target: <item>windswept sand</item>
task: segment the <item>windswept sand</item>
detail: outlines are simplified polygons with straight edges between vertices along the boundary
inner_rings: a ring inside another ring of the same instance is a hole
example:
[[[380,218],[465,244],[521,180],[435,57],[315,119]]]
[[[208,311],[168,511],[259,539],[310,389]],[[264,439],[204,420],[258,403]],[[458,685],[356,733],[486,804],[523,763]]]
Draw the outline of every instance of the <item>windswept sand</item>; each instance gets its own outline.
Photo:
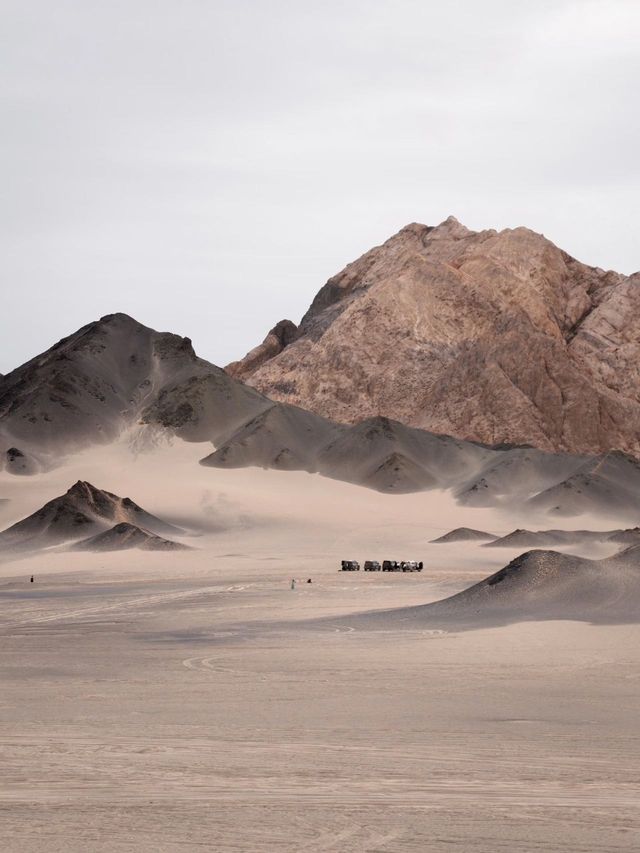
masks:
[[[3,850],[36,853],[109,853],[202,850],[261,853],[358,853],[636,850],[639,828],[637,707],[640,696],[640,626],[548,621],[461,632],[377,624],[372,631],[349,625],[349,614],[422,604],[450,595],[499,569],[518,553],[467,542],[432,546],[428,541],[459,525],[505,534],[523,521],[485,510],[463,509],[442,493],[388,496],[303,473],[203,468],[194,463],[211,448],[177,442],[133,459],[123,447],[95,449],[36,479],[0,475],[0,494],[12,501],[0,507],[0,523],[6,527],[81,479],[135,501],[151,513],[193,533],[180,539],[195,549],[178,553],[131,552],[102,554],[55,552],[0,562],[0,766],[0,834]],[[340,558],[424,559],[422,575],[338,573]],[[614,548],[591,544],[582,556],[609,556]],[[581,517],[574,527],[610,528],[610,523]],[[527,526],[549,527],[548,521],[526,518]],[[292,591],[288,580],[313,577]]]

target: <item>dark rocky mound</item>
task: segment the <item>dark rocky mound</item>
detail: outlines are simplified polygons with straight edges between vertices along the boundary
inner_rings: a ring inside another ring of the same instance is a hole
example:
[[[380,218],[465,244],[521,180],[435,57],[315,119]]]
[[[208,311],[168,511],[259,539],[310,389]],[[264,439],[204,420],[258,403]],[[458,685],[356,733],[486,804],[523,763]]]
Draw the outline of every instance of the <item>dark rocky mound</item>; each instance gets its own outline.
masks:
[[[98,489],[88,482],[78,481],[63,495],[53,499],[31,515],[0,533],[0,550],[30,550],[97,534],[123,521],[137,527],[142,527],[157,535],[166,534],[181,534],[181,530],[157,518],[140,507],[129,498],[122,498],[109,492]]]
[[[358,628],[416,629],[434,627],[455,630],[482,628],[524,621],[551,620],[569,620],[608,624],[640,622],[640,546],[634,546],[621,554],[602,560],[589,560],[548,550],[533,550],[522,554],[496,573],[458,594],[431,604],[389,611],[381,611],[348,617],[348,625]]]
[[[519,504],[552,485],[558,484],[571,475],[582,465],[587,457],[578,457],[560,453],[556,454],[547,453],[528,447],[506,447],[494,448],[494,452],[486,456],[478,469],[469,468],[466,473],[466,481],[457,490],[456,496],[458,501],[464,505],[475,507],[490,507],[516,500]]]
[[[471,443],[410,428],[396,421],[381,417],[373,417],[345,430],[330,444],[326,446],[318,456],[318,471],[326,476],[368,485],[381,491],[411,492],[440,487],[451,487],[468,475],[469,466],[477,469],[491,453],[486,454],[486,449]]]
[[[278,404],[259,415],[228,438],[214,453],[202,460],[204,466],[233,467],[250,465],[304,470],[386,492],[412,492],[435,488],[450,488],[468,476],[469,466],[476,469],[492,456],[492,451],[470,443],[409,428],[386,418],[373,418],[349,428],[295,407]]]
[[[15,447],[9,447],[4,454],[4,468],[9,473],[17,475],[29,475],[37,473],[40,469],[38,462],[30,455]]]
[[[381,492],[394,493],[411,493],[437,487],[437,481],[419,464],[400,453],[393,452],[363,477],[361,484]]]
[[[204,466],[229,468],[253,466],[286,470],[305,470],[311,472],[317,471],[317,458],[319,451],[345,429],[325,419],[296,407],[279,404],[273,404],[241,427],[228,440],[217,447],[216,451],[201,461]]]
[[[474,541],[481,541],[492,540],[496,538],[494,534],[489,533],[464,527],[459,527],[431,541],[432,544],[441,544],[457,542]]]
[[[108,530],[77,542],[70,546],[70,550],[104,552],[136,548],[145,550],[162,551],[169,551],[188,550],[188,546],[160,537],[148,531],[127,522],[121,522]]]
[[[634,621],[640,618],[637,606],[640,601],[640,575],[636,566],[608,561],[593,561],[545,550],[527,551],[515,559],[504,568],[478,584],[448,599],[425,607],[425,615],[448,615],[458,618],[475,618],[479,615],[483,616],[517,614],[519,618],[597,619],[602,617],[620,619],[633,615]]]
[[[578,530],[571,531],[559,530],[550,530],[532,531],[524,529],[517,529],[506,535],[487,543],[482,547],[529,548],[540,548],[579,544],[587,544],[593,542],[608,542],[613,535],[621,533],[623,531],[600,531]]]
[[[615,543],[618,543],[629,546],[640,544],[640,527],[635,527],[624,530],[616,531],[608,537],[608,541]]]
[[[528,503],[533,507],[560,516],[573,516],[584,513],[605,513],[613,516],[622,514],[628,517],[630,512],[637,507],[640,500],[640,462],[626,454],[616,451],[597,458],[588,459],[576,468],[575,472],[558,483],[543,490],[529,499]]]

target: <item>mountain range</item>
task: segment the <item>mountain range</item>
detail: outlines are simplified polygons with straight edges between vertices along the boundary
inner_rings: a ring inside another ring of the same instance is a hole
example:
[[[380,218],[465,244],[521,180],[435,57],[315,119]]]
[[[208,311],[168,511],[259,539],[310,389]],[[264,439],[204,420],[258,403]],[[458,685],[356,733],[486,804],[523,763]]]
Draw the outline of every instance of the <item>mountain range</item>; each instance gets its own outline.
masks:
[[[112,442],[130,428],[139,436],[161,429],[186,440],[213,444],[202,465],[227,468],[250,466],[314,472],[383,491],[401,493],[435,488],[451,490],[459,502],[472,506],[519,505],[562,516],[597,510],[635,518],[640,497],[640,367],[639,274],[629,277],[582,265],[537,233],[525,229],[472,232],[451,217],[438,226],[410,225],[327,281],[298,326],[288,321],[277,322],[263,343],[224,370],[197,356],[189,339],[151,329],[124,314],[111,314],[87,325],[0,379],[0,465],[13,475],[28,475],[56,466],[64,456],[90,445]]]
[[[465,528],[457,528],[433,540],[433,544],[446,544],[458,542],[482,542],[484,547],[527,548],[545,548],[572,545],[588,545],[596,543],[617,544],[620,551],[636,545],[640,545],[640,528],[635,528],[597,531],[589,530],[543,530],[533,531],[525,529],[517,529],[503,536],[498,536],[482,531]]]

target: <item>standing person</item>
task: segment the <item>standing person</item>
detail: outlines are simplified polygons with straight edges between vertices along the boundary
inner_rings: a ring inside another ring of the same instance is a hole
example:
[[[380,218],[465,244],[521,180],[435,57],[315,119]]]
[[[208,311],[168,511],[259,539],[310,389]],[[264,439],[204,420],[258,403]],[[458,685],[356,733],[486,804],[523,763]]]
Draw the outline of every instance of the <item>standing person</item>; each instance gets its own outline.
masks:
[[[291,590],[295,590],[295,579],[291,579],[291,583],[290,586]]]

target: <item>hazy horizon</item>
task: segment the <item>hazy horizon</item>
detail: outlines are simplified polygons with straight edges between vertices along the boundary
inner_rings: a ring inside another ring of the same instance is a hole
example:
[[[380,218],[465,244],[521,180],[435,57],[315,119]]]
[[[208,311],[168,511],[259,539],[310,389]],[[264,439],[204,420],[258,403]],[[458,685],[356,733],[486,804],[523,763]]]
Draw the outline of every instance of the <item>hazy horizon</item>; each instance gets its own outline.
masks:
[[[411,221],[435,225],[451,214],[473,230],[525,226],[540,232],[581,261],[628,274],[640,268],[635,227],[638,212],[640,120],[634,101],[639,68],[640,6],[626,0],[545,1],[525,9],[501,0],[485,4],[416,2],[326,3],[320,8],[279,0],[272,2],[112,2],[21,3],[4,0],[0,96],[3,110],[3,292],[1,374],[9,371],[93,319],[119,310],[154,328],[190,336],[199,355],[221,366],[243,355],[282,317],[298,321],[327,278]]]

